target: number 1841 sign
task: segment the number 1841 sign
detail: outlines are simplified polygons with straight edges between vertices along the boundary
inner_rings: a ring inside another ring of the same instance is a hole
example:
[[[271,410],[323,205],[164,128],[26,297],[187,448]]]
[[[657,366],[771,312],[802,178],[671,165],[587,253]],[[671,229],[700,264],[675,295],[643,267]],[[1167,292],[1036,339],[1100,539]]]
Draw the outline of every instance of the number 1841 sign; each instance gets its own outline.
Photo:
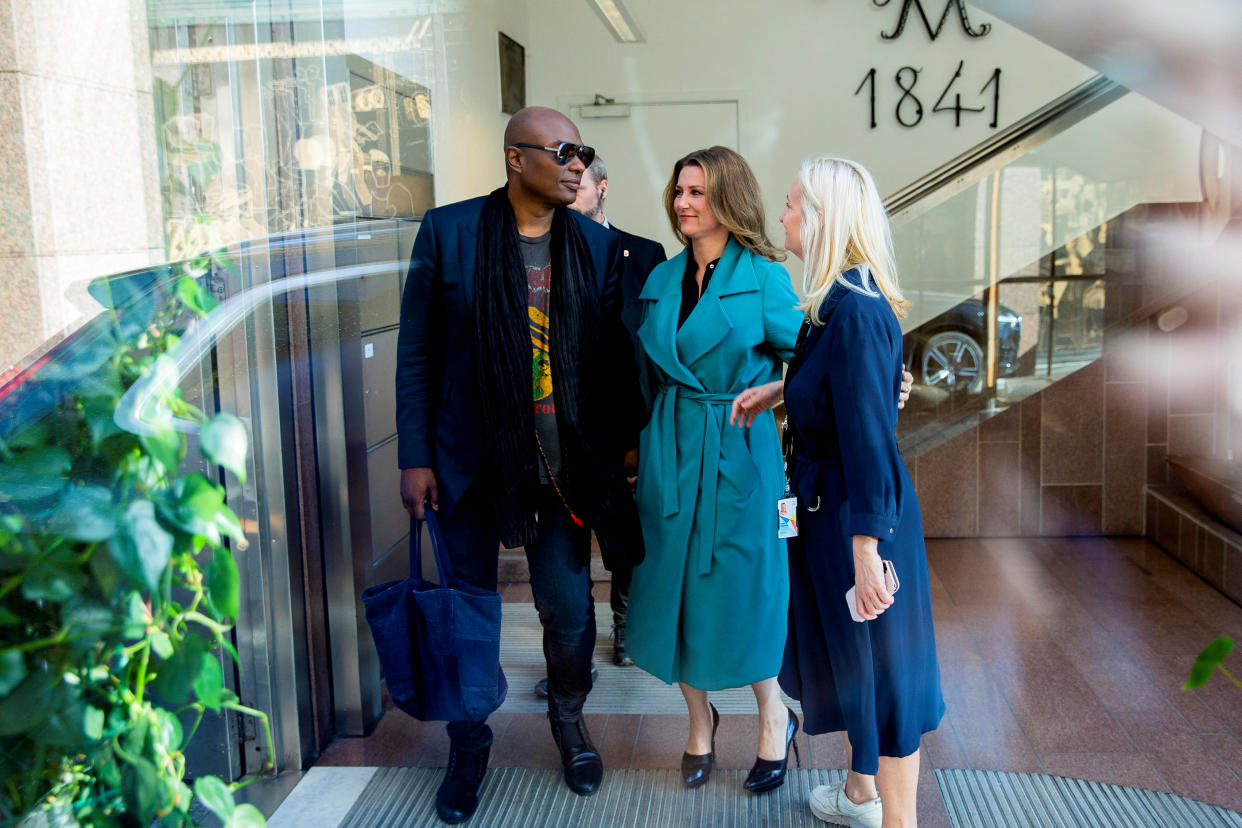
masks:
[[[961,127],[963,114],[991,114],[989,127],[995,129],[998,125],[1001,76],[1002,69],[996,67],[970,103],[983,104],[974,106],[964,105],[959,82],[963,77],[964,60],[959,62],[955,71],[940,93],[932,107],[932,113],[952,113],[955,127]],[[922,121],[924,113],[923,94],[922,90],[916,89],[922,70],[903,65],[892,77],[897,90],[893,112],[897,124],[912,129]],[[877,128],[877,68],[871,68],[853,94],[857,97],[865,88],[869,90],[869,124],[871,129]]]
[[[881,105],[887,107],[892,101],[894,118],[902,127],[913,128],[923,121],[925,103],[936,88],[925,82],[922,88],[917,88],[922,70],[906,65],[897,70],[892,79],[897,92],[883,95],[881,101],[877,102],[879,85],[876,68],[870,69],[854,92],[855,97],[868,90],[870,129],[877,128],[877,108]],[[1001,68],[995,68],[975,93],[973,88],[982,78],[964,79],[964,60],[960,60],[955,71],[941,90],[932,107],[932,113],[952,113],[955,127],[961,127],[963,116],[991,113],[989,127],[994,129],[998,127],[1001,80]],[[943,11],[934,26],[923,6],[923,0],[903,0],[896,25],[891,32],[881,32],[882,39],[891,41],[900,38],[905,31],[907,22],[915,14],[933,43],[940,35],[951,14],[955,9],[963,31],[969,39],[984,38],[991,30],[991,24],[984,23],[976,27],[970,23],[965,0],[947,0]],[[876,7],[888,6],[891,0],[871,0]],[[963,103],[963,86],[966,90],[967,102]]]

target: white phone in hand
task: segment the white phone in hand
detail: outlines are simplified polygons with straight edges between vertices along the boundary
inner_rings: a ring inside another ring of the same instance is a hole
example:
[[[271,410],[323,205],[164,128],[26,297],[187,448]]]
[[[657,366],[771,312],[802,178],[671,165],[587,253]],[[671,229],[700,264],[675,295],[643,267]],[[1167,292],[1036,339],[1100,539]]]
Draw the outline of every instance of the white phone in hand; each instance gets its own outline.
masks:
[[[891,561],[883,560],[882,564],[886,587],[891,594],[895,594],[898,590],[900,585],[894,566]],[[845,594],[845,598],[852,620],[861,623],[867,621],[858,612],[856,598],[856,587],[851,587]]]

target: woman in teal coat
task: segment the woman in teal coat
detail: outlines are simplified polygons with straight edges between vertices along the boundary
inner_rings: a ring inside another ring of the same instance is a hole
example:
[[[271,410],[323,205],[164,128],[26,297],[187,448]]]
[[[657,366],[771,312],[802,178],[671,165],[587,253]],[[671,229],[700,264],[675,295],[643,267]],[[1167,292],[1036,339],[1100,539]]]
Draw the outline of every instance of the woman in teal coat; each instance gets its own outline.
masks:
[[[756,180],[741,155],[720,146],[693,152],[676,163],[663,199],[671,224],[687,250],[652,271],[640,296],[643,320],[637,335],[652,365],[651,420],[641,436],[637,497],[646,550],[645,561],[634,570],[628,618],[628,647],[636,664],[666,682],[679,682],[689,710],[690,734],[682,765],[685,783],[692,788],[706,781],[714,763],[714,734],[719,718],[705,691],[752,685],[759,706],[760,730],[756,764],[745,786],[756,793],[780,786],[797,720],[780,699],[777,682],[786,634],[789,586],[785,541],[778,538],[777,504],[785,485],[776,423],[768,411],[746,426],[730,423],[730,404],[746,389],[781,379],[783,362],[791,356],[802,317],[786,269],[775,261],[784,257],[765,235],[762,203]]]

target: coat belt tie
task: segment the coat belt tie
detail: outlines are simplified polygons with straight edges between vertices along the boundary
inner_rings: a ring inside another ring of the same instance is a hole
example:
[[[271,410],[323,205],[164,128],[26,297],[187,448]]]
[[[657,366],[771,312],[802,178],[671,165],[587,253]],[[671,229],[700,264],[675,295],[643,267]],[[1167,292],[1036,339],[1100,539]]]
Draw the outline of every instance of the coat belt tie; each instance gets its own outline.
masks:
[[[658,417],[661,424],[661,445],[657,473],[663,482],[662,497],[662,515],[667,519],[681,510],[677,471],[676,413],[678,405],[689,403],[701,408],[703,417],[701,469],[698,490],[702,505],[702,528],[696,549],[692,550],[695,560],[695,570],[698,575],[710,574],[715,539],[717,482],[722,456],[722,431],[728,426],[727,417],[720,407],[730,405],[737,393],[707,393],[679,384],[666,384],[658,390],[652,417]]]

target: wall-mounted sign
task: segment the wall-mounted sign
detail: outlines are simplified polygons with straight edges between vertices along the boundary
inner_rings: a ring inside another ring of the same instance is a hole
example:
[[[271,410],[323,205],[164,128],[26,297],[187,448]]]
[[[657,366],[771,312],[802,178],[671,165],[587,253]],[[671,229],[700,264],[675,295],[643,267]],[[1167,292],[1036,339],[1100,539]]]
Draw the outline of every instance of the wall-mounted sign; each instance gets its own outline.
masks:
[[[948,0],[943,12],[934,30],[920,0],[903,0],[900,16],[896,26],[892,32],[880,34],[885,39],[896,39],[902,35],[912,9],[917,11],[931,40],[935,41],[941,32],[951,12],[955,5],[963,29],[968,36],[976,38],[986,36],[991,31],[991,24],[983,23],[976,29],[971,26],[968,17],[965,0]],[[881,7],[888,6],[891,0],[873,0],[874,5]]]
[[[1000,92],[1001,68],[995,68],[977,94],[983,97],[983,106],[963,106],[961,90],[954,91],[954,87],[963,74],[964,64],[963,59],[958,65],[955,72],[944,87],[932,108],[932,113],[952,113],[955,127],[961,127],[963,113],[987,113],[990,102],[991,119],[988,126],[994,129],[998,127]],[[903,66],[897,70],[893,77],[898,93],[893,111],[896,122],[905,128],[913,128],[922,121],[924,112],[923,103],[915,88],[922,70],[909,66]],[[877,126],[877,68],[871,68],[853,94],[858,96],[866,86],[869,90],[869,127],[874,130]],[[952,106],[945,103],[952,92]],[[989,102],[987,94],[989,87],[992,91]]]
[[[922,69],[906,65],[897,69],[891,76],[897,91],[886,96],[888,100],[879,100],[877,87],[879,70],[872,66],[853,93],[856,97],[868,89],[869,129],[878,128],[877,108],[891,103],[894,120],[902,127],[913,128],[922,123],[924,115],[923,95],[932,94],[916,88]],[[959,80],[964,84],[974,84],[964,78],[965,64],[963,59],[940,92],[931,110],[933,114],[952,113],[955,127],[961,127],[963,116],[991,112],[989,128],[998,128],[1002,69],[994,68],[973,98],[964,105]],[[927,15],[921,0],[903,0],[898,20],[892,31],[880,33],[883,40],[895,40],[902,36],[912,11],[916,12],[929,38],[934,42],[942,32],[951,13],[955,8],[963,30],[970,38],[981,38],[991,31],[991,24],[984,23],[975,28],[970,23],[964,0],[947,0],[944,10],[934,27]],[[882,8],[888,6],[892,0],[872,0],[874,6]]]

